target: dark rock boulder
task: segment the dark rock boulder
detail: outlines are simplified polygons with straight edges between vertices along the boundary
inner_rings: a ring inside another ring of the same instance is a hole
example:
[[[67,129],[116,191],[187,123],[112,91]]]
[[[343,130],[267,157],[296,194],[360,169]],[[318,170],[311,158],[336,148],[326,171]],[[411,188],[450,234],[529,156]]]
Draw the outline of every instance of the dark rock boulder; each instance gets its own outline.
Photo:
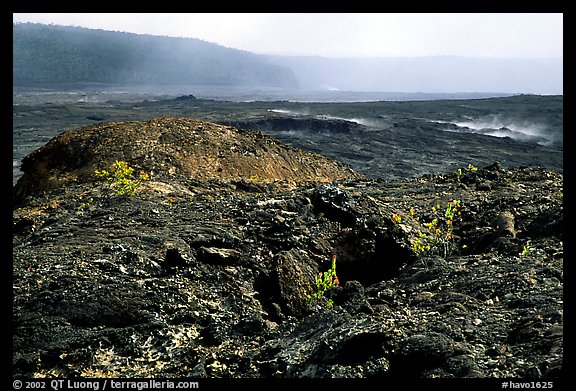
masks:
[[[309,312],[308,296],[313,293],[311,281],[311,276],[315,271],[314,267],[303,253],[293,250],[285,252],[281,252],[274,258],[274,274],[277,279],[278,288],[279,290],[278,294],[281,306],[286,309],[287,314],[296,316],[300,318]]]

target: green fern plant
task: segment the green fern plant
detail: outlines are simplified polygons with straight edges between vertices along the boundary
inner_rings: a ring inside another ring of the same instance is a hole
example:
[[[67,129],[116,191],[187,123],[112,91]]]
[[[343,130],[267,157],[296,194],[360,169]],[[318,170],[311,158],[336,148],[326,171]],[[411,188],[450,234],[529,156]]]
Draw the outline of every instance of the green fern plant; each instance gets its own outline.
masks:
[[[319,302],[324,300],[325,293],[340,285],[339,284],[339,280],[336,273],[336,255],[333,255],[332,258],[331,268],[325,272],[320,272],[314,276],[314,283],[316,287],[316,291],[312,295],[308,295],[308,300],[309,306]],[[332,299],[328,299],[325,304],[326,309],[332,308],[334,304]]]

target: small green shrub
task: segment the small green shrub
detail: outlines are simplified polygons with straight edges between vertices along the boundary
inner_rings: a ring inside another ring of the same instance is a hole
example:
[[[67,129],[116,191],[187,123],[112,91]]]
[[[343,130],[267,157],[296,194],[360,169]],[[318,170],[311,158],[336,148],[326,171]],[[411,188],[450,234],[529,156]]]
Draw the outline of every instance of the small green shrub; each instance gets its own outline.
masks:
[[[393,222],[397,224],[402,222],[402,220],[401,216],[395,213],[393,215],[392,213],[391,219]]]
[[[134,195],[138,189],[142,186],[143,182],[149,180],[149,175],[143,170],[141,170],[137,178],[133,177],[134,168],[130,167],[127,162],[116,160],[112,166],[112,171],[110,172],[106,170],[96,170],[95,172],[96,176],[104,178],[111,182],[111,187],[115,194],[122,196]]]
[[[455,199],[448,202],[443,212],[440,203],[432,207],[431,211],[433,217],[431,221],[423,224],[426,228],[426,232],[418,232],[418,236],[410,241],[412,250],[416,255],[437,254],[447,256],[450,252],[454,237],[453,233],[455,221],[461,213],[462,203],[460,199]],[[410,208],[409,215],[411,218],[418,219],[415,215],[414,209]],[[398,223],[402,220],[398,217],[396,219],[394,214],[391,221]]]
[[[466,172],[473,172],[478,170],[479,169],[471,164],[467,164],[469,165],[465,168]],[[457,173],[457,180],[460,184],[461,180],[461,176],[462,177],[464,173],[462,168],[458,168]]]
[[[532,248],[527,245],[523,245],[523,249],[520,255],[523,256],[527,256],[531,254]]]
[[[89,207],[92,203],[93,202],[93,198],[91,197],[89,197],[86,202],[81,203],[78,209],[80,211],[84,209]]]

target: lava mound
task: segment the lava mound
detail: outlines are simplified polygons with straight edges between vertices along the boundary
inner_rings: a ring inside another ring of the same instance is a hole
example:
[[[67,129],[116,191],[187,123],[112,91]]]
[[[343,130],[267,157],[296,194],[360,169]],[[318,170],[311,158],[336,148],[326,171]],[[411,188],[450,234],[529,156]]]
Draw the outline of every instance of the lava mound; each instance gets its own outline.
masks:
[[[233,181],[238,180],[248,180],[266,183],[282,181],[293,184],[309,182],[326,182],[340,179],[363,178],[362,174],[355,172],[344,164],[322,156],[285,145],[274,139],[256,132],[187,118],[158,118],[145,121],[108,122],[62,133],[23,159],[21,168],[23,175],[15,186],[15,202],[19,203],[29,196],[71,183],[97,181],[94,171],[98,169],[109,168],[115,160],[126,160],[132,167],[151,173],[154,180],[165,181],[175,181],[187,179]]]

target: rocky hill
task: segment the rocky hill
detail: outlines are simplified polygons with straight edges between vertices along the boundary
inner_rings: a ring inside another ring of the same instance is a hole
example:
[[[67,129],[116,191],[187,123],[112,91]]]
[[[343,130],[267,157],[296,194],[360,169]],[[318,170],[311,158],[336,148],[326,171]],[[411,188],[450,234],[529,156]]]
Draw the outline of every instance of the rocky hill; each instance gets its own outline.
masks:
[[[188,119],[162,118],[147,121],[103,124],[61,134],[25,160],[13,212],[13,376],[284,378],[311,377],[414,379],[438,377],[559,378],[563,372],[563,175],[556,171],[534,167],[503,169],[498,163],[478,168],[469,166],[451,174],[433,174],[405,180],[369,180],[332,160],[285,146],[258,133]],[[150,175],[132,195],[118,195],[106,177],[95,176],[119,159]],[[318,279],[318,272],[337,275],[338,283]]]
[[[284,145],[269,136],[202,121],[180,118],[158,118],[147,121],[111,122],[85,127],[75,131],[64,132],[23,159],[21,169],[25,174],[15,186],[16,203],[21,202],[27,195],[65,185],[71,182],[93,182],[100,179],[93,174],[96,170],[109,168],[116,160],[128,161],[136,168],[150,173],[155,180],[169,181],[178,183],[190,179],[248,182],[252,185],[264,185],[272,183],[288,185],[310,181],[323,182],[339,179],[364,177],[341,164],[323,156]]]

